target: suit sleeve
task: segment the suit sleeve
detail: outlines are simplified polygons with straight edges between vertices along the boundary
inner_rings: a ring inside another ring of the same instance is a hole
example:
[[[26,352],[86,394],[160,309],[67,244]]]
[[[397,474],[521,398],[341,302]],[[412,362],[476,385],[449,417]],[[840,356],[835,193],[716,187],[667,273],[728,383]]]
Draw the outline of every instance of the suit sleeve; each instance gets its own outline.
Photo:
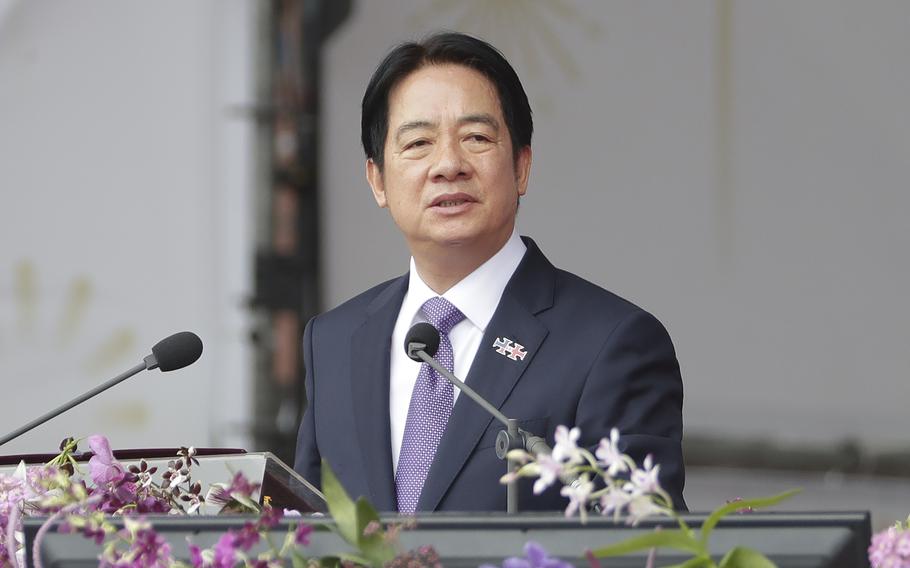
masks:
[[[307,400],[307,406],[299,430],[296,449],[294,469],[305,479],[317,487],[321,489],[321,457],[316,438],[315,424],[316,420],[315,415],[318,410],[317,396],[315,385],[313,350],[313,339],[316,318],[312,318],[307,324],[304,331],[303,352],[306,378],[305,385]]]
[[[687,510],[682,493],[685,480],[681,442],[683,389],[679,366],[669,334],[658,320],[645,311],[636,310],[624,318],[608,336],[588,375],[579,405],[576,423],[585,437],[584,443],[590,446],[609,434],[611,428],[616,427],[620,433],[621,450],[628,454],[640,465],[649,453],[660,467],[659,478],[662,487],[669,493],[677,510]]]

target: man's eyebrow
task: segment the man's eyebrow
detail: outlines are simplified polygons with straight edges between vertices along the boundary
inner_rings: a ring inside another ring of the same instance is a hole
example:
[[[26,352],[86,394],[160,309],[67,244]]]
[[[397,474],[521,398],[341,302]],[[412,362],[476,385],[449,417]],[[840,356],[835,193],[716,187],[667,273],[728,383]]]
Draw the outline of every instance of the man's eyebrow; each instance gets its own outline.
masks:
[[[427,120],[416,120],[403,123],[396,130],[395,138],[398,142],[403,135],[410,131],[423,128],[431,128],[435,126],[435,124]]]
[[[493,115],[486,113],[479,114],[473,114],[464,116],[458,119],[458,124],[461,125],[476,123],[484,124],[491,127],[498,133],[500,128],[499,122]]]

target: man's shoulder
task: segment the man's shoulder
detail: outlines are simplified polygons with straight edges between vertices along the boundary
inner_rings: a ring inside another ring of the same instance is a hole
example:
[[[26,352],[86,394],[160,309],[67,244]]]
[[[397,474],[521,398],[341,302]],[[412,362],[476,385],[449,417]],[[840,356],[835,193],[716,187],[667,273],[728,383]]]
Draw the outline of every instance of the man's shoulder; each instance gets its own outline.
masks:
[[[553,309],[557,312],[568,315],[580,325],[589,325],[596,322],[597,327],[610,329],[629,319],[643,319],[651,321],[662,327],[659,321],[650,312],[629,300],[599,285],[573,273],[560,269],[556,269],[555,299]]]
[[[588,304],[593,308],[611,310],[626,313],[642,309],[629,300],[597,284],[569,271],[556,268],[556,293],[558,297]]]
[[[396,288],[406,285],[407,275],[390,279],[375,286],[349,299],[337,306],[318,315],[313,319],[319,321],[320,325],[361,322],[377,302],[381,302],[386,295],[395,292]]]
[[[632,315],[643,316],[647,319],[653,319],[653,315],[631,301],[597,284],[569,271],[555,267],[540,250],[536,243],[531,239],[526,238],[525,242],[528,246],[529,252],[527,265],[517,273],[516,287],[531,286],[538,286],[545,282],[552,282],[552,303],[547,302],[550,306],[551,317],[568,318],[582,325],[593,322],[610,327]],[[517,292],[521,296],[537,298],[532,303],[539,306],[544,295]],[[550,290],[549,283],[544,288]]]

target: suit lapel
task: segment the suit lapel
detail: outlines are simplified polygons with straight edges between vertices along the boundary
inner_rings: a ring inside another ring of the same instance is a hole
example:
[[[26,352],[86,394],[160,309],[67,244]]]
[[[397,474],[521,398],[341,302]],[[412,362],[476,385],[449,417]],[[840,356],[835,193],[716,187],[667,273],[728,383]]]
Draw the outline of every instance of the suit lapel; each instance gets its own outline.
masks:
[[[389,402],[390,378],[390,340],[407,285],[407,275],[396,280],[373,301],[368,308],[366,321],[352,334],[350,354],[351,385],[358,444],[361,449],[366,470],[363,474],[370,488],[372,503],[380,510],[396,510],[391,454]]]
[[[495,407],[501,407],[526,369],[530,366],[548,331],[535,315],[552,306],[555,281],[555,270],[530,239],[524,239],[528,248],[524,258],[506,288],[495,313],[488,326],[471,367],[466,382]],[[418,510],[434,510],[457,476],[493,418],[462,392],[454,407],[427,478],[418,505]],[[524,359],[514,360],[497,352],[492,345],[498,338],[507,338],[523,346],[527,353]],[[506,473],[506,465],[504,461],[502,472]]]

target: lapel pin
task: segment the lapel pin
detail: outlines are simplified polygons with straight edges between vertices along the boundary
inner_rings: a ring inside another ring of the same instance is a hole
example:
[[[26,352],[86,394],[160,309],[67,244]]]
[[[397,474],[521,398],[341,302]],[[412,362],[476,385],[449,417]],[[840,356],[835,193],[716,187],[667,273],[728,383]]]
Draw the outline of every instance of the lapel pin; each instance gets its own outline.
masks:
[[[493,346],[497,353],[505,356],[514,361],[517,360],[523,360],[527,354],[524,346],[505,337],[501,338],[498,338],[494,341]]]

